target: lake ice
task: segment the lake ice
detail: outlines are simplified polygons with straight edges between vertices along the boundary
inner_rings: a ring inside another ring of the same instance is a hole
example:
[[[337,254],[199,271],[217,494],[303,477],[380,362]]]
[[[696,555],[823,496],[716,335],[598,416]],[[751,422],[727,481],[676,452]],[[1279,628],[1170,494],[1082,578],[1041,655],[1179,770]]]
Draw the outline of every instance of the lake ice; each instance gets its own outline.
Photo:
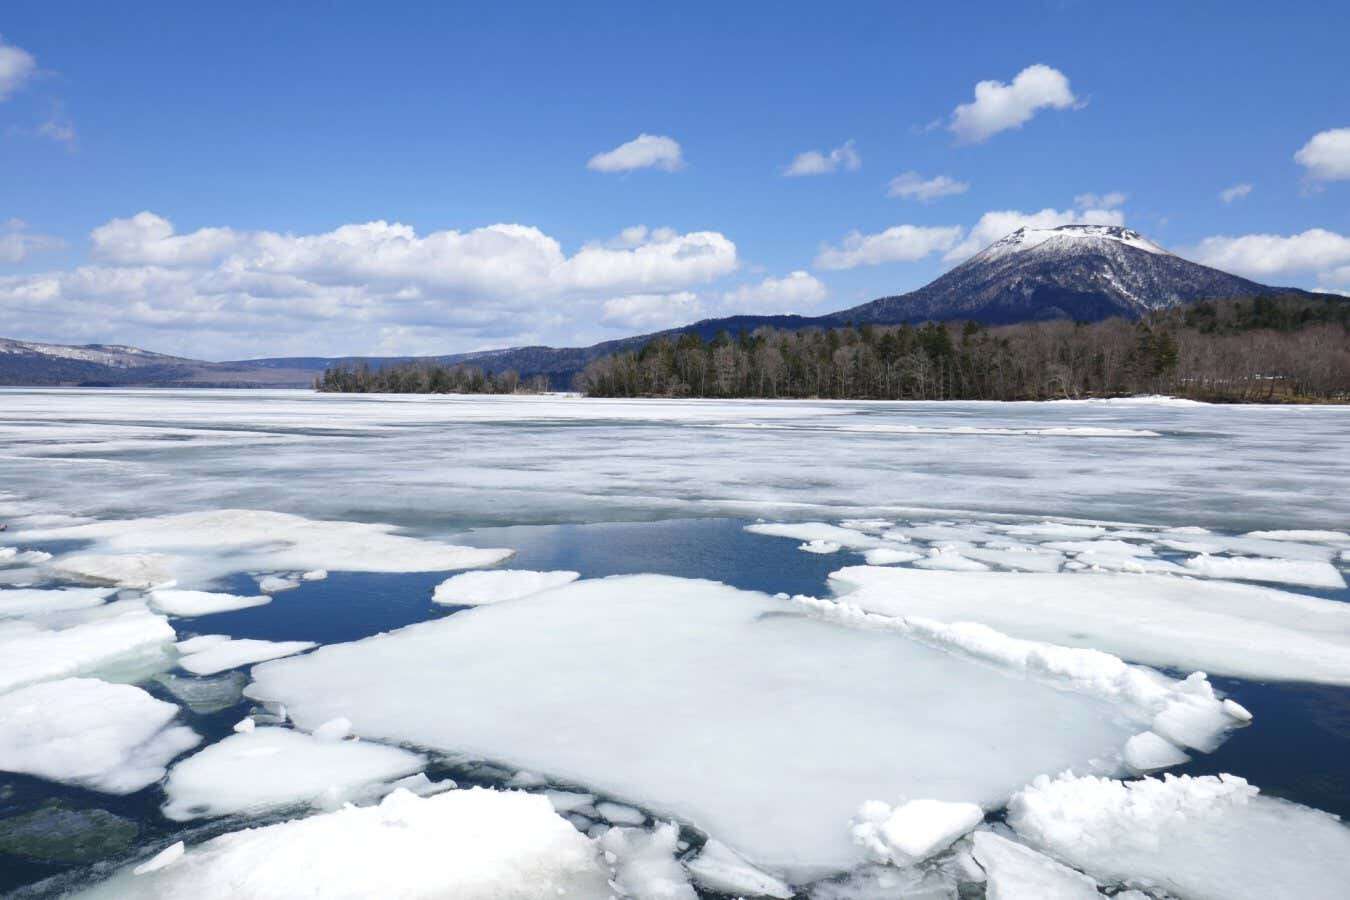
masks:
[[[104,896],[227,895],[237,883],[256,896],[348,896],[374,884],[388,895],[673,897],[718,896],[1076,896],[1128,887],[1144,896],[1203,897],[1295,886],[1301,897],[1338,889],[1347,828],[1331,814],[1350,811],[1349,741],[1327,726],[1350,701],[1350,631],[1344,574],[1350,561],[1350,414],[1334,407],[1225,407],[1159,402],[1053,404],[613,401],[560,397],[346,397],[303,392],[0,390],[0,724],[0,888],[43,896],[85,890]],[[7,822],[52,805],[132,820],[141,835],[94,870],[5,849]],[[1119,836],[1156,831],[1167,814],[1165,856]]]

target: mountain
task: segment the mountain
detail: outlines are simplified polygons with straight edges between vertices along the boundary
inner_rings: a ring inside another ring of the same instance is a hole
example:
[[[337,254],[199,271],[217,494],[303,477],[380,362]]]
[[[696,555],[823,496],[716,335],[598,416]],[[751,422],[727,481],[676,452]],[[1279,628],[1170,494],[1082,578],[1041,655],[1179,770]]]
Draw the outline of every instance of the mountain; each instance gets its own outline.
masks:
[[[723,331],[734,333],[766,326],[787,330],[848,325],[916,323],[926,321],[975,320],[989,325],[1059,318],[1092,321],[1118,316],[1135,319],[1149,312],[1203,299],[1222,299],[1308,292],[1262,285],[1176,256],[1133,230],[1119,226],[1071,225],[1044,229],[1019,228],[920,289],[817,317],[790,315],[725,317],[574,349],[534,346],[416,358],[440,364],[470,364],[495,371],[514,369],[523,376],[545,374],[560,389],[590,361],[612,353],[635,350],[656,337],[694,333],[708,340]],[[111,345],[62,346],[0,339],[0,384],[71,384],[248,387],[303,387],[330,365],[362,363],[377,365],[411,361],[414,357],[274,358],[213,363],[153,353],[130,347]]]
[[[990,325],[1060,317],[1090,322],[1116,316],[1136,318],[1149,312],[1203,299],[1229,299],[1291,292],[1262,285],[1176,256],[1131,229],[1118,226],[1070,225],[1046,229],[1019,228],[921,289],[903,295],[885,297],[826,317],[837,322],[892,324],[933,320],[976,320]]]

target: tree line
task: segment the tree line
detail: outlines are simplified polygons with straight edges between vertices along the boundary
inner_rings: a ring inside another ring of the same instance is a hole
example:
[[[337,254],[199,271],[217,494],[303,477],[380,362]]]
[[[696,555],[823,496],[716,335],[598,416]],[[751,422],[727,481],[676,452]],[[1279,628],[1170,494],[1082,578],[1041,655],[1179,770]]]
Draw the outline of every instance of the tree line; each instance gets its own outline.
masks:
[[[498,373],[486,372],[478,367],[460,364],[445,365],[422,361],[412,361],[373,368],[367,363],[332,366],[315,379],[315,390],[322,392],[367,393],[445,393],[490,394],[543,393],[551,389],[547,376],[539,375],[522,379],[518,373],[509,369]]]
[[[694,334],[657,338],[635,352],[619,353],[590,362],[573,383],[585,395],[601,397],[717,397],[918,400],[1035,400],[1159,393],[1225,402],[1350,401],[1350,303],[1302,295],[1196,303],[1150,314],[1140,320],[1112,319],[1088,324],[1059,320],[989,327],[969,322],[786,331],[764,328],[734,336],[725,332],[708,342]]]

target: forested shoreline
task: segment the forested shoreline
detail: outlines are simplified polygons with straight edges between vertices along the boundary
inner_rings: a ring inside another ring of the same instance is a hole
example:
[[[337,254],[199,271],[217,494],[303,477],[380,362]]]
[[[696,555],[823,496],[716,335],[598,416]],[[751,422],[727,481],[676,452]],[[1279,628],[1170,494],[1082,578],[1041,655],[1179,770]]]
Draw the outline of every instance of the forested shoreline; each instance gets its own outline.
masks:
[[[314,389],[320,392],[355,393],[438,393],[493,394],[543,393],[551,389],[547,376],[539,375],[523,379],[513,369],[494,374],[473,366],[459,364],[448,366],[425,362],[409,362],[375,368],[365,363],[329,367],[315,380]]]
[[[1156,313],[1142,320],[1111,319],[1089,324],[1060,320],[991,327],[968,322],[785,331],[762,329],[734,336],[724,333],[708,343],[694,334],[655,339],[639,350],[593,360],[575,380],[575,389],[594,397],[817,398],[911,400],[1037,400],[1159,393],[1218,402],[1350,402],[1350,301],[1292,296],[1197,303]]]

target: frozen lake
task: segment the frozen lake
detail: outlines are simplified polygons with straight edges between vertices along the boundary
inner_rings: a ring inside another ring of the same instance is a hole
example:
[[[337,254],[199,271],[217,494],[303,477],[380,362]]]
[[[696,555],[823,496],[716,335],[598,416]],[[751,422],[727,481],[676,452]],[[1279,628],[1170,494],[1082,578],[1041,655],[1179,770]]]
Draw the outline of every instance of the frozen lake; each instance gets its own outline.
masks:
[[[392,893],[476,896],[695,896],[973,896],[1030,856],[1044,881],[1072,876],[1161,896],[1310,896],[1350,878],[1350,831],[1319,811],[1350,815],[1350,590],[1350,408],[1219,406],[1160,400],[1031,404],[649,401],[540,397],[345,396],[273,391],[0,390],[0,552],[0,888],[50,896],[104,884],[108,896],[293,895],[283,871],[255,874],[239,829],[273,824],[255,840],[291,872],[309,865],[297,823],[334,842],[369,826],[336,810],[349,800],[366,809],[398,783],[414,791],[384,801],[405,831],[461,806],[508,826],[497,849],[528,846],[537,857],[479,869],[473,886],[408,869]],[[1177,852],[1157,871],[1145,847],[1109,860],[1090,851],[1167,820]],[[188,853],[143,876],[122,870],[181,840]],[[940,827],[968,807],[987,814],[974,839]],[[552,808],[507,810],[509,787],[551,796]],[[1233,888],[1196,860],[1260,869]],[[447,779],[493,793],[428,788]],[[1189,780],[1131,781],[1162,769]],[[1245,778],[1260,794],[1235,789],[1218,774]]]

